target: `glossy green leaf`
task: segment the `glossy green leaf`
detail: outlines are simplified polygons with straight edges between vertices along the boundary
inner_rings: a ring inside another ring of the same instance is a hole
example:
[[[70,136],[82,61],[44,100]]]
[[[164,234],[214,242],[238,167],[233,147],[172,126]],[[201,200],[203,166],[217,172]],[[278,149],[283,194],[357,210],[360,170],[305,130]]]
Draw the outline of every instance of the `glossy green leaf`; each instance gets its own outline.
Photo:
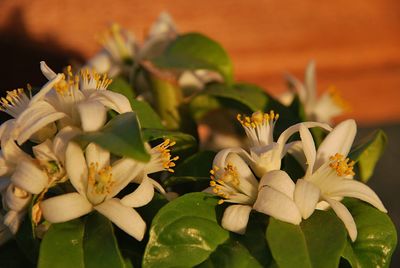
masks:
[[[194,192],[201,191],[205,189],[209,186],[210,180],[210,176],[209,172],[212,167],[213,160],[216,153],[211,151],[201,151],[180,162],[174,170],[174,174],[162,182],[165,187],[173,187],[172,190],[178,193]]]
[[[51,268],[55,267],[60,268],[68,268],[72,267],[76,268],[85,267],[84,262],[83,240],[84,230],[84,223],[79,219],[71,221],[52,225],[44,237],[41,243],[38,266],[40,268]]]
[[[173,153],[173,154],[177,154],[185,156],[193,154],[197,149],[197,140],[192,136],[188,134],[176,131],[163,130],[157,129],[142,129],[143,137],[144,141],[154,141],[160,139],[169,139],[177,143],[171,148]]]
[[[180,197],[170,202],[160,210],[153,220],[150,230],[150,236],[143,259],[143,268],[156,267],[192,267],[203,262],[216,250],[218,246],[226,242],[229,237],[229,232],[223,229],[218,222],[216,209],[221,207],[217,205],[218,199],[209,194],[203,193],[191,193]]]
[[[342,223],[332,211],[315,211],[311,217],[306,220],[302,221],[300,225],[295,225],[287,223],[271,218],[267,230],[266,237],[273,257],[279,267],[288,268],[294,267],[298,268],[307,267],[337,267],[346,242],[346,231]]]
[[[246,113],[254,112],[259,110],[264,111],[269,101],[269,96],[260,88],[254,85],[248,84],[238,84],[232,87],[220,84],[212,84],[202,91],[196,96],[195,96],[190,105],[191,112],[194,118],[198,119],[207,112],[220,107],[231,108],[235,108]]]
[[[360,179],[364,182],[367,182],[372,175],[375,167],[378,161],[382,155],[386,146],[387,142],[387,137],[383,130],[378,130],[373,133],[362,140],[359,145],[354,148],[349,154],[349,158],[357,162],[357,171],[358,169]]]
[[[343,257],[347,259],[354,267],[390,267],[391,258],[397,244],[397,235],[395,226],[388,215],[361,201],[348,198],[343,202],[349,210],[356,222],[358,234],[356,241],[354,243],[348,242],[348,246],[343,253]]]
[[[123,259],[119,250],[117,241],[114,235],[113,227],[110,221],[102,215],[96,212],[91,214],[86,218],[83,247],[85,268],[107,268],[111,267],[116,268],[121,267],[121,268],[125,267],[124,259]]]
[[[115,155],[129,157],[141,161],[146,162],[150,160],[150,156],[145,149],[139,124],[135,112],[130,112],[118,115],[109,121],[103,128],[98,131],[85,133],[78,136],[74,139],[84,144],[93,142],[108,150]]]
[[[229,240],[218,247],[210,256],[206,261],[195,267],[202,268],[255,268],[259,268],[263,267],[257,261],[249,252],[246,248],[237,241]]]
[[[180,36],[169,45],[161,56],[157,58],[153,61],[156,65],[162,68],[170,68],[182,70],[188,70],[205,69],[217,71],[223,76],[226,83],[230,84],[233,80],[233,69],[231,61],[225,50],[216,42],[209,38],[199,33],[189,33]]]
[[[127,80],[121,77],[116,77],[112,79],[112,83],[108,86],[108,90],[121,94],[128,98],[129,102],[130,101],[133,99],[135,99],[135,95],[134,91],[132,87]]]
[[[253,211],[250,215],[249,220],[246,231],[247,232],[243,235],[236,234],[231,232],[231,238],[233,238],[245,246],[252,256],[264,267],[270,267],[273,261],[273,259],[266,240],[262,238],[264,238],[266,234],[266,229],[269,217],[264,214]]]
[[[143,101],[136,100],[135,95],[131,86],[125,79],[118,77],[113,79],[113,81],[108,88],[110,90],[122,94],[127,97],[130,103],[133,110],[137,115],[139,121],[142,128],[160,128],[160,129],[164,128],[161,122],[161,120],[157,114],[149,104]]]

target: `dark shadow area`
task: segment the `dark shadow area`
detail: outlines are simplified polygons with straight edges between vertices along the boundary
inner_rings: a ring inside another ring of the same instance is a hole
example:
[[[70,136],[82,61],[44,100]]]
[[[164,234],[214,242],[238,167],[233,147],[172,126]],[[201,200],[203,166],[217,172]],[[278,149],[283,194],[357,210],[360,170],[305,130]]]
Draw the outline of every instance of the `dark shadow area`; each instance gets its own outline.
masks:
[[[363,138],[378,128],[384,130],[388,138],[388,144],[383,156],[379,161],[377,165],[373,176],[368,183],[381,199],[389,213],[390,216],[396,227],[397,232],[399,233],[400,227],[400,204],[399,200],[400,178],[400,173],[397,169],[400,164],[400,124],[389,124],[385,125],[380,125],[368,127],[363,127],[359,129],[357,137]],[[392,259],[391,267],[400,267],[400,251],[398,245]]]
[[[4,96],[7,90],[11,90],[17,88],[26,88],[26,84],[29,83],[34,87],[43,85],[47,80],[42,74],[39,67],[40,61],[45,60],[49,66],[59,71],[68,64],[85,61],[80,53],[65,47],[60,43],[50,34],[40,40],[34,39],[27,30],[22,12],[18,7],[8,15],[8,23],[0,31],[0,57],[1,61],[0,70],[1,75],[0,84],[0,96]],[[0,113],[0,122],[4,121],[4,113]]]

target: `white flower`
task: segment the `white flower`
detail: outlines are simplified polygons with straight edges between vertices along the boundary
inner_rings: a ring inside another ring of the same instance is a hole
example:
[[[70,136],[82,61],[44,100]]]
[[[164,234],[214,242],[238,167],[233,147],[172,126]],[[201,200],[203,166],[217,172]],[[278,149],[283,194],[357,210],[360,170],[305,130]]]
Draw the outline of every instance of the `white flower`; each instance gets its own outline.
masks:
[[[95,210],[107,217],[120,228],[138,240],[142,240],[145,231],[146,225],[142,218],[133,208],[145,205],[151,201],[154,193],[153,185],[147,177],[142,178],[140,184],[136,190],[120,199],[115,197],[118,193],[130,183],[143,170],[143,164],[132,159],[121,159],[117,161],[110,166],[110,153],[95,144],[89,144],[85,152],[85,156],[81,148],[76,143],[72,142],[68,146],[66,152],[66,169],[72,184],[77,191],[54,197],[42,201],[40,205],[44,218],[53,223],[68,221],[87,214],[93,210]]]
[[[340,201],[344,197],[350,197],[359,199],[369,203],[379,209],[380,211],[387,212],[379,198],[367,185],[353,179],[354,174],[353,169],[354,162],[346,158],[351,148],[356,132],[356,124],[354,120],[346,120],[335,127],[331,133],[327,136],[316,151],[313,139],[308,129],[303,126],[299,129],[308,166],[304,178],[297,181],[294,193],[294,200],[299,208],[302,218],[306,219],[311,216],[315,209],[321,209],[325,208],[329,205],[343,222],[347,230],[352,241],[355,241],[357,236],[357,229],[353,218],[345,206]]]
[[[301,216],[293,200],[294,182],[287,176],[280,174],[281,160],[292,145],[300,143],[285,144],[292,134],[298,131],[301,123],[290,127],[282,133],[277,142],[273,141],[273,131],[274,125],[279,116],[272,111],[268,114],[257,112],[250,117],[237,116],[243,126],[250,141],[250,154],[240,148],[231,148],[220,151],[214,159],[210,185],[212,193],[223,198],[220,202],[236,203],[238,205],[231,205],[225,211],[222,221],[222,225],[225,229],[242,234],[245,232],[250,212],[254,209],[277,218],[297,224],[301,222]],[[332,129],[328,125],[314,122],[306,122],[307,127],[314,127],[319,126],[328,130]],[[261,178],[260,184],[254,175]]]
[[[280,116],[272,111],[269,113],[263,113],[258,111],[258,112],[253,113],[251,117],[238,115],[237,119],[242,124],[250,143],[250,154],[241,149],[233,149],[242,156],[251,167],[255,174],[260,178],[267,172],[273,170],[279,170],[281,166],[281,160],[289,149],[300,142],[294,142],[286,144],[288,140],[294,133],[298,132],[301,124],[297,124],[290,127],[283,132],[275,143],[273,136],[274,126],[279,117]],[[331,127],[326,124],[315,122],[305,122],[303,123],[307,128],[316,127],[320,127],[330,131]]]
[[[292,90],[293,88],[298,95],[300,101],[303,105],[307,119],[322,122],[330,123],[332,118],[341,114],[348,109],[348,105],[343,101],[338,92],[333,86],[319,98],[317,98],[315,71],[315,64],[312,60],[307,67],[305,75],[305,82],[303,84],[295,78],[291,76],[287,76],[287,80]],[[295,94],[292,92],[285,92],[280,98],[281,102],[286,105],[290,105]]]
[[[68,66],[66,75],[57,75],[43,62],[41,62],[41,68],[44,75],[52,81],[57,77],[61,77],[58,82],[51,85],[52,90],[45,95],[43,103],[47,107],[38,107],[35,105],[29,109],[25,110],[16,122],[17,126],[25,131],[19,133],[16,140],[20,144],[26,141],[36,129],[40,129],[49,124],[57,121],[60,128],[67,126],[75,126],[80,128],[84,131],[95,131],[102,127],[106,121],[107,114],[107,110],[111,109],[121,114],[132,110],[128,99],[121,94],[107,90],[107,86],[112,82],[106,75],[100,75],[95,72],[84,70],[77,75],[73,74]],[[56,112],[58,117],[45,117],[38,120],[36,114],[44,113],[48,109]]]
[[[212,181],[210,183],[212,193],[221,197],[220,204],[224,202],[235,203],[235,205],[230,205],[225,211],[222,220],[222,226],[227,230],[242,234],[245,233],[247,224],[252,207],[257,197],[258,185],[258,181],[257,180],[248,166],[241,157],[234,153],[230,149],[226,149],[219,152],[216,156],[213,162],[213,168],[210,172]]]
[[[132,62],[137,50],[135,40],[133,34],[126,30],[122,28],[117,24],[113,23],[102,35],[100,42],[101,42],[104,48],[87,63],[87,67],[96,70],[98,73],[105,74],[107,73],[110,77],[115,77],[123,70],[126,63]]]
[[[58,111],[44,100],[44,96],[52,89],[52,87],[62,79],[62,75],[54,75],[50,81],[43,86],[37,94],[32,97],[27,95],[23,89],[17,89],[12,91],[8,91],[6,97],[1,99],[0,104],[0,110],[10,115],[15,118],[7,121],[7,127],[2,127],[2,136],[6,135],[11,139],[18,139],[19,135],[26,137],[24,141],[30,138],[34,141],[41,142],[46,139],[52,137],[56,131],[55,125],[51,123],[65,116]]]

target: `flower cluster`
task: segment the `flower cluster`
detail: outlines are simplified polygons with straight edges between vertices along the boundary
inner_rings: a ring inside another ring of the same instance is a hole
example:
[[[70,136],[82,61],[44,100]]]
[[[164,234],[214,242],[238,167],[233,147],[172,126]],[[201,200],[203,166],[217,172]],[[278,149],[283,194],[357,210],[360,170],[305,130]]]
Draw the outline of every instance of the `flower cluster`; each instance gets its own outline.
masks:
[[[316,209],[326,209],[331,207],[343,222],[352,241],[356,240],[357,230],[354,220],[346,207],[339,202],[345,197],[352,197],[368,202],[383,212],[387,211],[378,197],[369,187],[362,183],[353,179],[355,174],[353,170],[354,162],[347,157],[356,134],[356,125],[354,120],[347,120],[337,125],[333,130],[326,123],[310,122],[304,122],[291,126],[282,133],[275,143],[273,139],[274,126],[279,116],[272,111],[268,113],[256,112],[249,116],[238,115],[238,121],[242,124],[251,145],[248,152],[241,148],[231,148],[220,151],[214,158],[209,191],[222,198],[219,203],[227,202],[235,204],[227,207],[222,219],[222,225],[225,229],[242,234],[245,233],[247,224],[251,210],[255,210],[283,221],[298,225],[302,220],[310,217]],[[306,170],[303,178],[291,178],[281,167],[281,160],[288,153],[292,154]],[[316,150],[314,141],[310,131],[310,127],[320,127],[330,132]],[[298,131],[302,140],[288,143],[289,138]]]
[[[164,193],[163,188],[147,175],[164,170],[172,171],[176,157],[172,159],[169,147],[174,144],[168,140],[153,148],[146,144],[147,150],[151,157],[150,161],[145,163],[126,157],[112,157],[109,151],[94,143],[90,143],[84,148],[73,139],[78,135],[99,131],[108,120],[108,110],[121,114],[133,111],[126,96],[107,89],[112,80],[105,74],[100,74],[90,69],[83,69],[74,75],[69,65],[63,73],[57,74],[41,61],[41,70],[48,81],[34,96],[29,86],[28,91],[18,89],[7,92],[7,96],[1,99],[1,110],[13,117],[0,126],[1,151],[0,162],[0,179],[2,202],[1,225],[1,244],[16,233],[24,216],[29,212],[35,225],[38,225],[44,221],[55,223],[68,221],[82,216],[94,210],[104,215],[127,233],[139,240],[144,236],[146,224],[140,216],[133,208],[143,206],[150,202],[154,194],[154,187]],[[72,184],[72,190],[65,190],[61,195],[47,194],[50,189],[58,184]],[[115,196],[131,183],[138,184],[137,188],[121,198]]]

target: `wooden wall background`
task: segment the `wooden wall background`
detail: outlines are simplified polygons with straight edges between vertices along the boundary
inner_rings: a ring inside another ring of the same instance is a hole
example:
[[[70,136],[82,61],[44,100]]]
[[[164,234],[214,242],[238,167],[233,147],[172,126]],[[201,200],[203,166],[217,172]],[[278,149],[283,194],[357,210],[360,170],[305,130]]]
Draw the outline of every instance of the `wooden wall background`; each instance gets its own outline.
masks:
[[[256,83],[276,94],[284,90],[283,74],[288,71],[302,78],[305,66],[310,59],[315,59],[317,63],[319,90],[323,90],[332,84],[338,88],[344,97],[352,106],[352,111],[345,117],[354,117],[363,124],[400,122],[400,0],[343,0],[329,1],[307,0],[265,0],[261,1],[251,0],[244,1],[234,0],[205,0],[201,1],[181,0],[172,1],[118,0],[111,1],[103,0],[0,0],[0,56],[2,60],[0,86],[2,90],[22,86],[27,82],[39,83],[42,79],[38,68],[39,60],[46,60],[59,69],[71,59],[82,60],[94,54],[100,48],[93,37],[111,22],[117,22],[133,31],[139,39],[143,38],[145,32],[161,11],[168,11],[174,18],[180,31],[196,31],[204,33],[220,42],[227,50],[234,62],[236,75],[238,80]]]

